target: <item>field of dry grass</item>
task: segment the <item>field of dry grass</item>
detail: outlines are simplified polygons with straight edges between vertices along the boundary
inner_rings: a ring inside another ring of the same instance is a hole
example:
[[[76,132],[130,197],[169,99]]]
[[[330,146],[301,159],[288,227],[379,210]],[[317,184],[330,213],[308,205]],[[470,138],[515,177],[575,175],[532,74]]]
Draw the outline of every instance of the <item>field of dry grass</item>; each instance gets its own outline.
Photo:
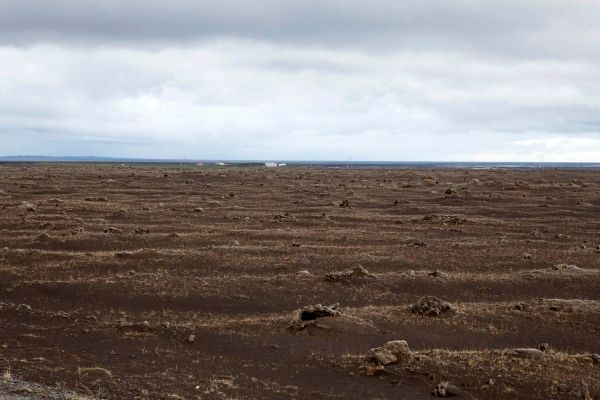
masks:
[[[600,188],[600,175],[594,170],[459,170],[260,168],[236,168],[94,165],[4,165],[0,165],[0,352],[1,392],[27,396],[21,381],[92,399],[430,399],[435,394],[471,399],[600,399]],[[392,340],[405,340],[411,350],[389,363],[371,351]],[[435,296],[445,308],[440,312],[412,306],[423,296]],[[51,395],[38,390],[37,398]]]

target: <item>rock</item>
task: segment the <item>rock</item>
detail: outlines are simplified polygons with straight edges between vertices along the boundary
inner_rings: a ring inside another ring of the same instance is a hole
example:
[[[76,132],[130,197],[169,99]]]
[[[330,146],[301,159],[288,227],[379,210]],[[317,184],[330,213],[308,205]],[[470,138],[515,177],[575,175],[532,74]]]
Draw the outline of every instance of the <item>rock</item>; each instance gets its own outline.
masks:
[[[533,255],[529,253],[525,252],[527,253],[523,253],[523,258],[526,259],[532,259],[533,257]]]
[[[300,270],[302,271],[298,271],[296,275],[299,278],[307,278],[312,277],[312,274],[307,270]]]
[[[325,274],[325,279],[332,282],[355,283],[365,282],[366,280],[373,279],[374,275],[370,274],[370,272],[359,264],[355,266],[355,267],[341,271],[335,272],[329,272]]]
[[[591,359],[594,364],[600,364],[600,354],[592,353],[590,356]]]
[[[140,235],[143,234],[149,234],[150,232],[151,231],[147,228],[142,227],[138,226],[137,226],[133,229],[133,233]]]
[[[560,271],[583,271],[583,269],[575,265],[563,264],[557,264],[552,267],[553,270]]]
[[[431,177],[427,177],[422,180],[422,184],[425,186],[432,187],[436,185],[437,185],[437,181],[433,178]]]
[[[411,353],[407,343],[405,340],[394,340],[386,342],[382,347],[374,348],[370,350],[370,354],[367,359],[368,362],[383,366],[394,364],[400,361],[405,361],[411,358]]]
[[[538,348],[539,350],[544,352],[550,349],[550,345],[547,343],[542,343],[538,345]]]
[[[297,221],[297,218],[293,215],[289,213],[286,213],[282,214],[278,214],[274,216],[274,220],[277,222],[292,222]]]
[[[120,258],[129,258],[134,256],[134,253],[130,251],[122,251],[120,252],[116,252],[114,255],[115,257]]]
[[[120,328],[124,328],[133,327],[134,324],[132,322],[128,322],[125,318],[121,318],[118,323],[118,327]]]
[[[106,197],[102,196],[96,196],[94,197],[87,197],[86,196],[85,201],[92,202],[105,202],[109,200]]]
[[[380,347],[378,348],[371,349],[371,361],[377,364],[385,366],[396,363],[398,360],[396,356],[390,352]]]
[[[197,337],[193,334],[190,334],[187,339],[188,344],[189,343],[193,343],[197,341]]]
[[[298,331],[303,329],[310,325],[314,324],[318,318],[335,317],[339,317],[343,315],[339,308],[339,304],[334,304],[330,306],[324,306],[320,304],[304,306],[303,308],[295,312],[293,318],[288,327],[290,329]]]
[[[105,234],[106,233],[121,234],[124,232],[120,229],[115,227],[108,227],[104,229]]]
[[[409,356],[411,353],[408,345],[405,340],[394,340],[386,342],[383,346],[383,349],[392,353],[397,357],[404,356]]]
[[[20,304],[16,306],[16,309],[20,311],[32,311],[32,307],[26,304]]]
[[[513,349],[507,354],[520,357],[529,358],[539,358],[544,356],[544,352],[540,350],[535,348],[515,348],[517,349]]]
[[[440,223],[444,225],[459,225],[464,224],[468,219],[454,215],[446,215],[430,214],[423,217],[423,221],[428,221]]]
[[[194,212],[200,212],[200,213],[204,211],[202,207],[198,207],[194,209]]]
[[[143,332],[149,332],[153,330],[152,325],[147,321],[139,322],[137,323],[129,322],[124,317],[119,320],[117,324],[118,328],[125,330]]]
[[[423,247],[427,246],[427,243],[423,241],[416,241],[411,244],[412,247]]]
[[[112,372],[107,369],[99,367],[78,367],[77,370],[78,375],[83,375],[93,379],[108,379],[112,378]]]
[[[350,205],[349,200],[345,199],[339,204],[339,207],[344,208],[350,207]]]
[[[240,242],[236,240],[234,240],[230,242],[230,246],[233,247],[238,247],[240,246]]]
[[[411,311],[414,313],[426,316],[430,316],[437,317],[451,315],[455,312],[454,311],[449,303],[442,300],[434,296],[426,296],[421,298],[411,306]]]
[[[71,315],[68,313],[64,311],[59,311],[50,315],[55,318],[71,319]]]
[[[447,397],[456,396],[460,394],[460,389],[451,383],[447,381],[442,381],[433,388],[431,392],[433,396],[438,397]]]
[[[334,317],[339,316],[343,313],[339,310],[339,305],[335,304],[330,306],[325,306],[318,304],[313,306],[312,305],[305,307],[301,309],[299,314],[300,320],[305,321],[310,320],[314,320],[320,317]]]
[[[122,209],[119,210],[114,212],[113,212],[112,216],[114,217],[118,217],[125,216],[128,212],[128,210]]]
[[[448,195],[456,195],[458,193],[456,189],[454,187],[450,187],[446,189],[445,194]]]
[[[440,270],[435,270],[427,274],[430,276],[442,278],[448,278],[449,276],[449,274]]]
[[[521,303],[517,303],[512,305],[511,308],[512,309],[520,311],[526,311],[528,308],[527,304],[522,302]]]
[[[36,206],[28,202],[21,202],[18,207],[23,209],[29,212],[34,212],[37,210]]]
[[[37,236],[36,241],[42,242],[46,242],[51,240],[52,239],[51,236],[46,233],[43,233]]]

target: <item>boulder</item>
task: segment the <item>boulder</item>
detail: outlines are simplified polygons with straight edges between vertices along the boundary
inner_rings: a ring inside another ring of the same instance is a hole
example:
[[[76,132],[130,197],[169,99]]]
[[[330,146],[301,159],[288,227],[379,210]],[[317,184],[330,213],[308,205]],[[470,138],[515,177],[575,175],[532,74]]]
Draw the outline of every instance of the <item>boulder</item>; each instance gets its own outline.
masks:
[[[363,267],[363,266],[359,264],[355,266],[355,267],[341,271],[333,272],[329,272],[325,274],[325,280],[332,282],[355,283],[361,283],[374,278],[374,275],[370,274],[368,270]]]
[[[369,362],[379,365],[384,366],[393,364],[410,359],[411,353],[408,345],[405,340],[395,340],[386,342],[382,347],[374,348],[370,350],[370,354],[368,358]]]
[[[419,298],[411,307],[411,311],[414,313],[426,316],[431,316],[436,317],[452,315],[454,311],[451,306],[451,304],[438,298],[434,296],[427,296]]]
[[[300,310],[299,315],[299,319],[303,321],[315,320],[320,317],[336,317],[341,315],[342,313],[339,309],[339,304],[334,304],[330,306],[325,306],[318,304],[313,306],[314,305],[307,306]]]
[[[383,346],[383,349],[391,353],[399,358],[409,357],[411,353],[408,345],[405,340],[394,340],[386,342]]]
[[[318,318],[335,318],[343,315],[339,308],[339,304],[334,304],[329,306],[325,306],[320,304],[304,306],[302,309],[296,311],[288,327],[289,329],[297,331],[303,330],[308,326],[316,324]]]
[[[383,365],[384,366],[396,363],[398,361],[397,357],[390,352],[380,347],[371,349],[371,361],[379,365]]]

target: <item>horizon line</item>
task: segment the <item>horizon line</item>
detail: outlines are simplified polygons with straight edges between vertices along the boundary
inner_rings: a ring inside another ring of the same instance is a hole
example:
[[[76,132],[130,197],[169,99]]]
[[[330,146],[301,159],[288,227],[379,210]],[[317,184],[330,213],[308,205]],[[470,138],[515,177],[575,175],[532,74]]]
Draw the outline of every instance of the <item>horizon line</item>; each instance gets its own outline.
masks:
[[[509,163],[516,164],[600,164],[600,161],[570,161],[526,160],[524,161],[506,160],[501,161],[467,160],[382,160],[338,159],[287,159],[283,158],[273,159],[261,158],[249,159],[203,158],[189,158],[185,157],[179,158],[132,157],[126,156],[97,156],[93,155],[77,156],[58,156],[36,155],[8,155],[4,156],[0,156],[0,161],[24,161],[35,162],[37,159],[41,161],[78,161],[93,160],[106,161],[153,162],[193,163],[210,162],[249,163],[282,162],[291,163],[335,163],[346,164],[365,163],[408,164],[431,163],[458,164],[475,164],[479,163],[490,164],[505,164]]]

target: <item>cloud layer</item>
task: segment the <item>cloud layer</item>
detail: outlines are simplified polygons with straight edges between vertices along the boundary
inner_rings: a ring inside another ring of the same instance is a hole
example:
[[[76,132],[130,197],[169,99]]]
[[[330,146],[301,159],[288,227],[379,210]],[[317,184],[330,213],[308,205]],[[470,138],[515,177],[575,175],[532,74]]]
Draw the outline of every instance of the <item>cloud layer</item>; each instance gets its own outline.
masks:
[[[29,0],[5,0],[0,7],[0,116],[1,154],[92,155],[248,159],[316,159],[469,160],[600,161],[600,2],[453,2],[333,1],[329,2],[231,1],[114,1],[56,0],[51,3]]]

